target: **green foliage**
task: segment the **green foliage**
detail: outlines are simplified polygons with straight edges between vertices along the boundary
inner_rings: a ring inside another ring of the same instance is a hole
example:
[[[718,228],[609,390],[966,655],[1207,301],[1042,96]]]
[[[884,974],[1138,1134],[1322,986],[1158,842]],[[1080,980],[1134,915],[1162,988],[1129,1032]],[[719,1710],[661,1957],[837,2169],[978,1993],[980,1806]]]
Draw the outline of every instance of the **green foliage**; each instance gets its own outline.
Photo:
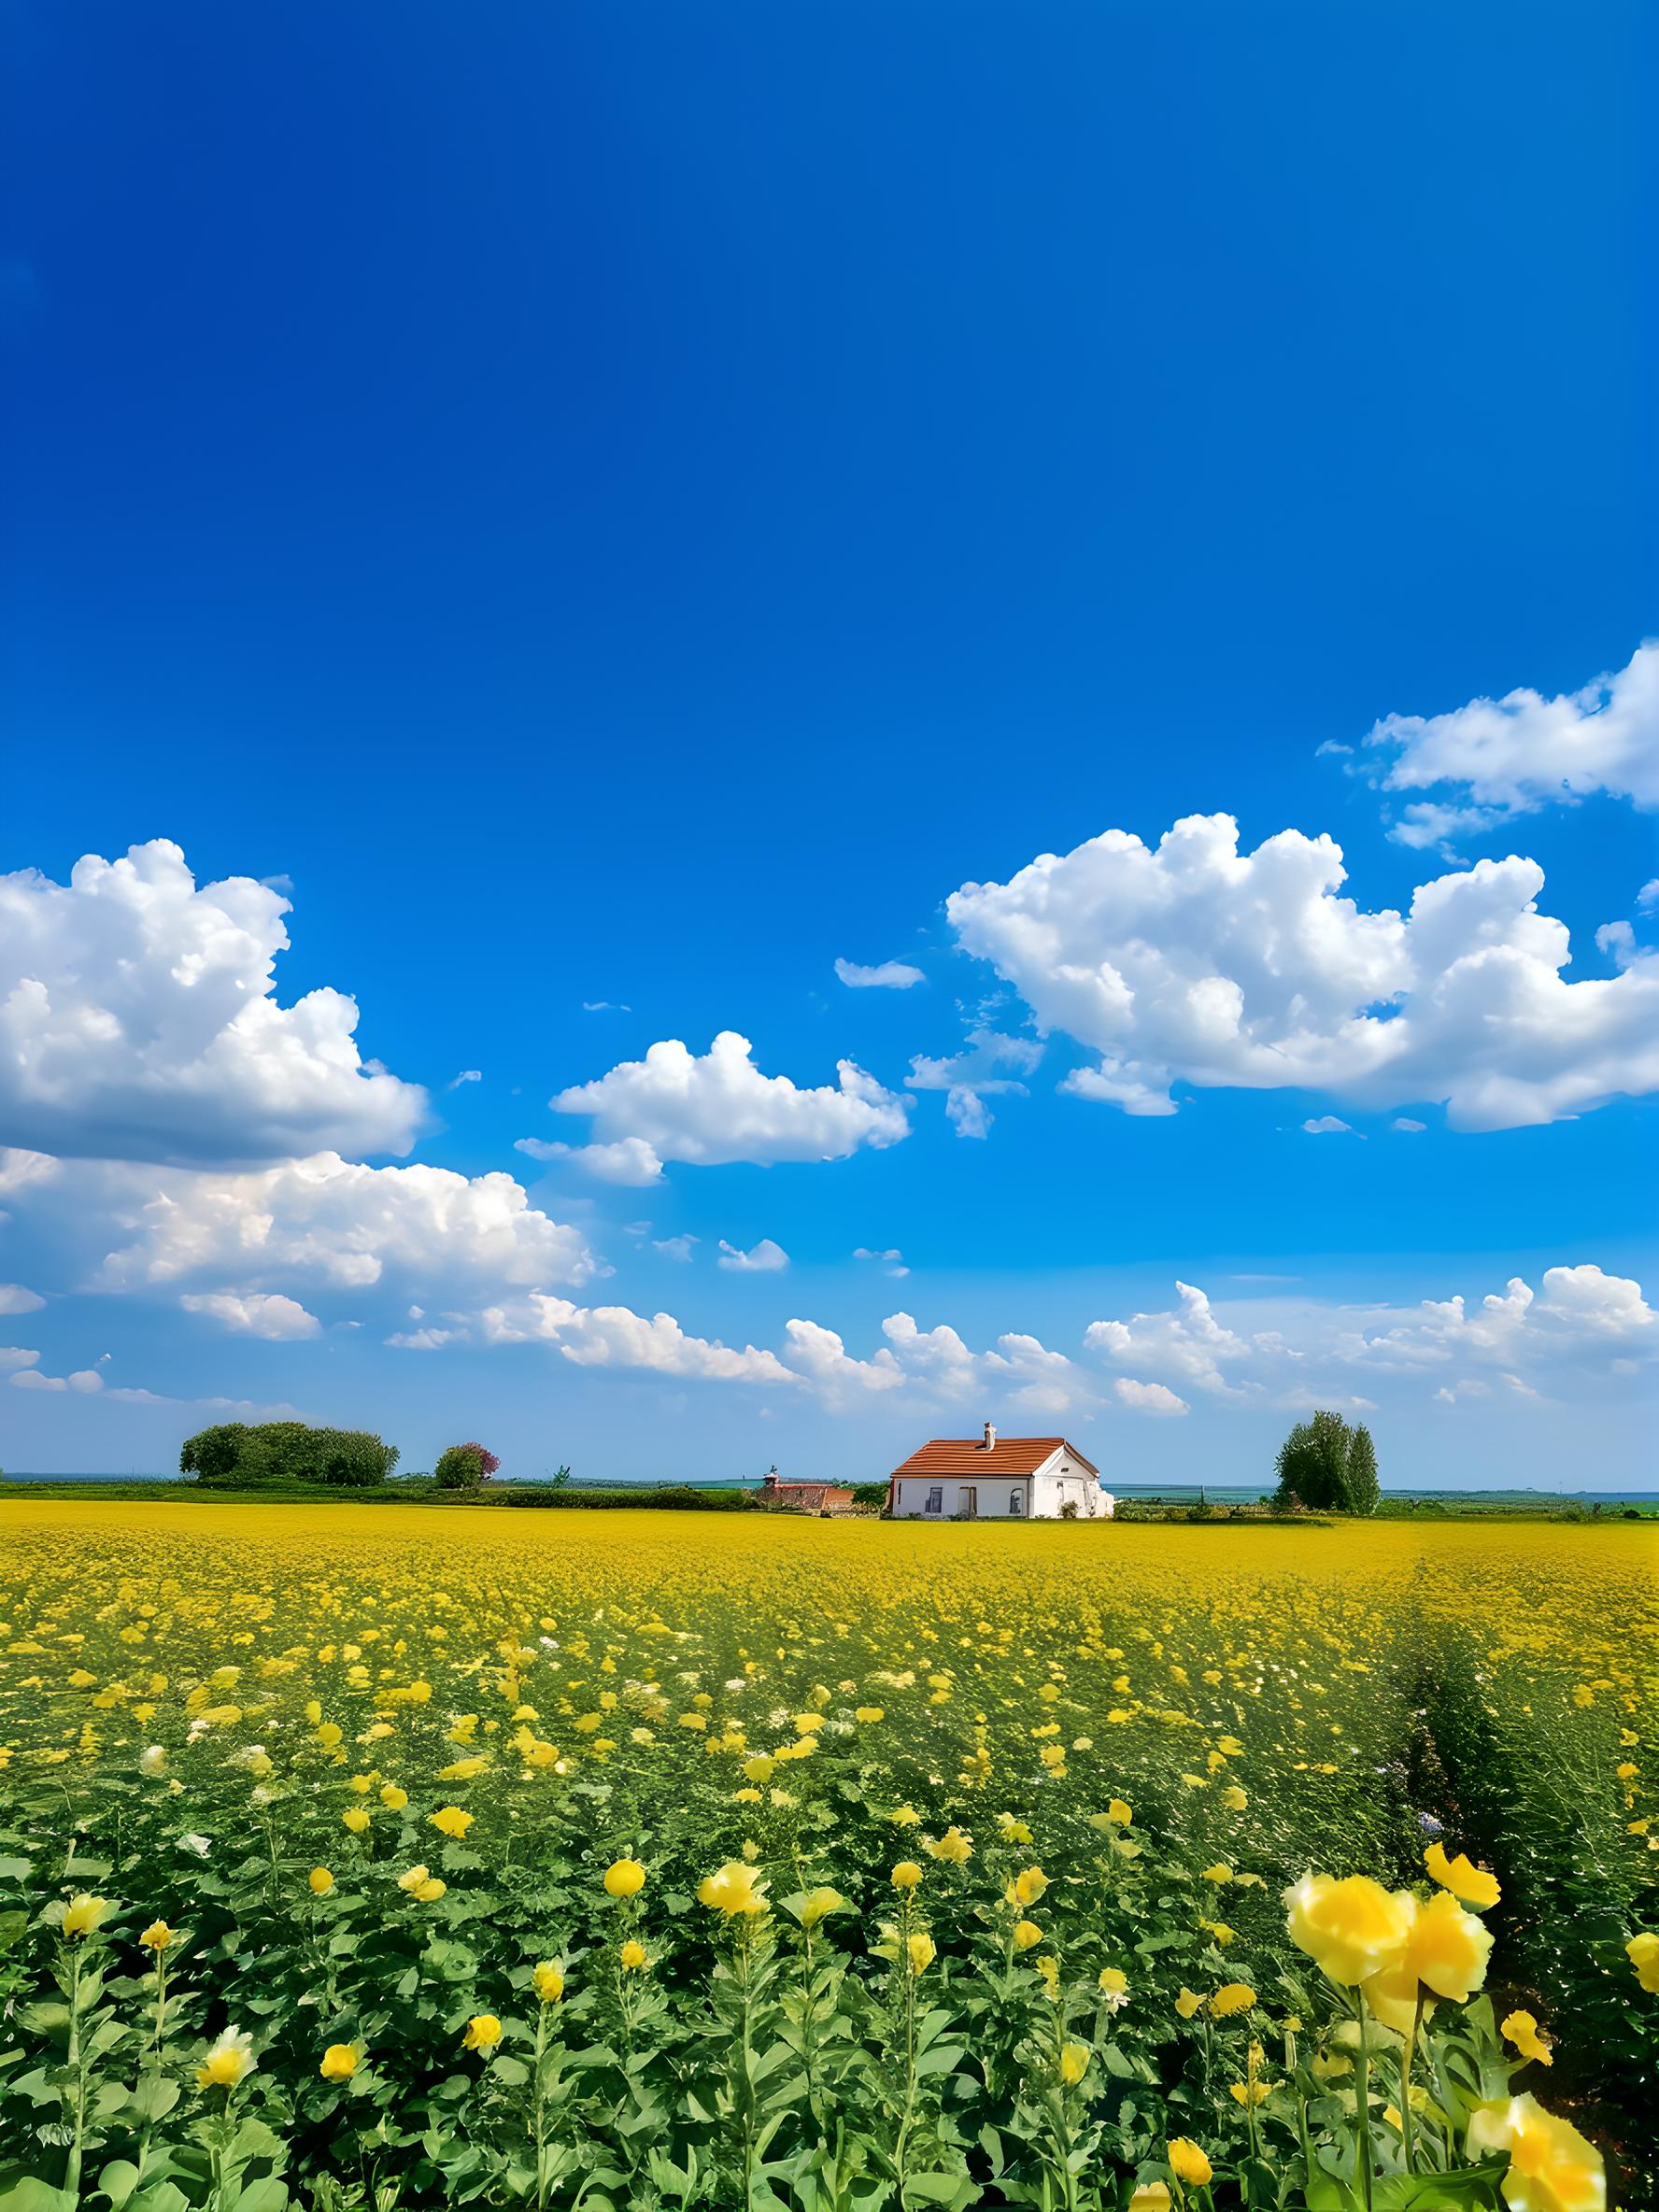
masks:
[[[481,1488],[484,1473],[482,1449],[475,1444],[459,1444],[447,1447],[440,1453],[433,1469],[434,1480],[440,1488],[455,1490]]]
[[[1338,1412],[1323,1410],[1295,1425],[1279,1451],[1276,1463],[1279,1483],[1276,1502],[1283,1510],[1296,1502],[1314,1510],[1373,1514],[1381,1498],[1375,1450],[1368,1429],[1363,1425],[1352,1429]]]
[[[211,1425],[185,1439],[179,1453],[179,1471],[197,1475],[200,1480],[210,1482],[226,1481],[234,1472],[243,1445],[250,1433],[247,1424],[234,1423]]]
[[[350,1488],[371,1487],[387,1482],[397,1463],[399,1450],[368,1432],[310,1426],[297,1422],[279,1422],[252,1425],[231,1424],[207,1428],[186,1439],[180,1453],[180,1468],[206,1486],[238,1488],[279,1484],[314,1483]]]
[[[1362,1423],[1354,1427],[1351,1434],[1346,1473],[1349,1511],[1368,1516],[1375,1512],[1381,1497],[1376,1454],[1368,1427]]]

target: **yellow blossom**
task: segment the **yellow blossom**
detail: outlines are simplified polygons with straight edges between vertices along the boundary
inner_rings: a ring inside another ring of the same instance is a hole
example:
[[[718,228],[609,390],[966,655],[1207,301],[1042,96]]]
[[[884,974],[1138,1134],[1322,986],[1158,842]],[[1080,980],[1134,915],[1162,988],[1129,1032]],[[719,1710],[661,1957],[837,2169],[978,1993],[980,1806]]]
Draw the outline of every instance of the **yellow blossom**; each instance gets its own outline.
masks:
[[[463,2049],[481,2052],[487,2058],[490,2057],[503,2039],[503,2024],[498,2016],[482,2013],[469,2019],[462,2038]]]
[[[532,1985],[539,2002],[544,2005],[557,2002],[563,1997],[565,1983],[562,1968],[557,1962],[549,1961],[537,1964],[532,1969]]]
[[[741,1860],[727,1863],[700,1882],[697,1894],[701,1903],[730,1917],[755,1917],[766,1911],[765,1883],[758,1879],[754,1866]]]
[[[1659,1993],[1659,1933],[1643,1931],[1632,1937],[1625,1945],[1625,1951],[1637,1974],[1640,1987],[1648,1993]]]
[[[922,1869],[916,1862],[905,1860],[899,1863],[893,1867],[890,1879],[894,1887],[903,1891],[914,1891],[922,1881]]]
[[[138,1938],[140,1946],[160,1953],[172,1947],[177,1939],[177,1932],[172,1928],[163,1920],[158,1919],[143,1930]]]
[[[603,1885],[607,1894],[616,1899],[626,1899],[636,1895],[645,1884],[645,1870],[642,1863],[632,1857],[622,1857],[612,1863],[607,1868],[603,1878]]]
[[[619,1964],[625,1971],[638,1971],[645,1968],[649,1964],[645,1946],[637,1940],[631,1938],[623,1943],[618,1953]]]
[[[208,2049],[196,2073],[197,2086],[205,2090],[211,2088],[234,2089],[255,2067],[251,2038],[246,2032],[227,2027]]]
[[[1524,2060],[1536,2061],[1547,2066],[1553,2064],[1552,2038],[1541,2034],[1536,2017],[1528,2011],[1518,2009],[1506,2017],[1501,2023],[1500,2034],[1512,2044]]]
[[[71,1939],[84,1938],[98,1930],[113,1908],[110,1901],[83,1893],[70,1900],[64,1909],[62,1931],[65,1937]]]
[[[458,1840],[464,1839],[474,1821],[474,1815],[456,1806],[447,1804],[431,1816],[431,1824],[446,1836]]]
[[[1167,2156],[1170,2166],[1177,2180],[1188,2187],[1199,2188],[1208,2186],[1212,2177],[1212,2162],[1201,2148],[1190,2138],[1177,2137],[1167,2143]]]
[[[935,1946],[930,1936],[924,1931],[915,1931],[908,1936],[906,1943],[907,1961],[910,1973],[919,1976],[932,1964],[936,1955]]]
[[[326,2049],[319,2063],[319,2072],[325,2080],[339,2081],[349,2079],[357,2070],[362,2055],[357,2047],[349,2044],[332,2044]]]
[[[1429,1845],[1424,1855],[1425,1865],[1432,1879],[1443,1889],[1468,1904],[1483,1909],[1495,1906],[1501,1896],[1500,1884],[1489,1872],[1474,1866],[1466,1854],[1460,1853],[1454,1860],[1449,1860],[1443,1847],[1437,1841]]]
[[[1340,1879],[1310,1872],[1284,1893],[1288,1932],[1293,1941],[1335,1982],[1352,1987],[1397,1962],[1410,1931],[1415,1904],[1409,1893],[1390,1893],[1367,1876],[1353,1876]]]
[[[1478,2107],[1468,2124],[1467,2145],[1472,2158],[1487,2150],[1508,2153],[1511,2164],[1502,2185],[1510,2212],[1601,2212],[1606,2204],[1605,2171],[1600,2154],[1571,2123],[1544,2110],[1530,2094]]]

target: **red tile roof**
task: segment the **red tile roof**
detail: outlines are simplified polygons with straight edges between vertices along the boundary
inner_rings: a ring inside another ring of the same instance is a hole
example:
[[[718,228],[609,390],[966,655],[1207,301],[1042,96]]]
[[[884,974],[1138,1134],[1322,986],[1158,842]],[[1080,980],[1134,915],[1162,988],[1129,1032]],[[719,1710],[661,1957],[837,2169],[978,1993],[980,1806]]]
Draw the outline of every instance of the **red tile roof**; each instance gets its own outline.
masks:
[[[1097,1478],[1099,1470],[1061,1436],[1018,1438],[999,1436],[991,1449],[985,1449],[980,1438],[931,1439],[896,1469],[892,1479],[925,1476],[1031,1474],[1056,1451],[1064,1451],[1077,1467]]]

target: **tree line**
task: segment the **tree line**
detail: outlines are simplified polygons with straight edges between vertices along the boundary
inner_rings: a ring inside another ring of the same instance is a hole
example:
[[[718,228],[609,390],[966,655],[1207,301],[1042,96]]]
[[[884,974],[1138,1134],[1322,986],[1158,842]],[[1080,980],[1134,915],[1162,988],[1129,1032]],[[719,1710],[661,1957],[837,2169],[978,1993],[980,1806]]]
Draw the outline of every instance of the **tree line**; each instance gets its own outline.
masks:
[[[400,1458],[399,1448],[372,1433],[283,1421],[260,1424],[227,1423],[211,1425],[187,1439],[180,1449],[179,1468],[206,1487],[238,1489],[293,1484],[367,1488],[389,1482]],[[499,1457],[479,1442],[471,1441],[447,1447],[437,1461],[432,1478],[440,1488],[475,1489],[499,1470]]]
[[[1278,1487],[1273,1502],[1278,1510],[1305,1509],[1368,1515],[1375,1511],[1381,1496],[1376,1453],[1369,1430],[1363,1423],[1351,1427],[1335,1411],[1316,1411],[1310,1419],[1297,1424],[1279,1450],[1276,1465]]]

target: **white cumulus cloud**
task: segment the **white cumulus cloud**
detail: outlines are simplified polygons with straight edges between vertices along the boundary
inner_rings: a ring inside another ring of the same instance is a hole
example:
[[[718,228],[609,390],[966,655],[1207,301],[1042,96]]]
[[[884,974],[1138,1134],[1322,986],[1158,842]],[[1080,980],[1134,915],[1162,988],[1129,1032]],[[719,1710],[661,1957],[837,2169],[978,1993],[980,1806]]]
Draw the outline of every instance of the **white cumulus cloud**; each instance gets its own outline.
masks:
[[[1177,1394],[1163,1384],[1119,1377],[1113,1384],[1115,1395],[1131,1411],[1151,1415],[1167,1417],[1183,1415],[1190,1411],[1188,1404]]]
[[[180,1304],[184,1310],[218,1321],[226,1330],[275,1341],[305,1340],[319,1334],[321,1323],[297,1301],[282,1294],[214,1292],[182,1295]]]
[[[915,1056],[904,1085],[909,1089],[946,1092],[946,1114],[961,1138],[984,1139],[994,1120],[983,1101],[989,1095],[1026,1095],[1028,1085],[1018,1078],[1031,1073],[1042,1059],[1043,1047],[1037,1040],[1007,1036],[979,1026],[969,1032],[963,1051],[943,1058]]]
[[[1529,688],[1514,689],[1500,699],[1479,698],[1433,716],[1390,715],[1376,724],[1364,742],[1374,780],[1388,792],[1447,789],[1458,795],[1453,801],[1427,800],[1408,804],[1389,833],[1404,844],[1418,846],[1488,829],[1553,802],[1572,802],[1595,792],[1626,798],[1644,807],[1659,806],[1659,642],[1646,641],[1623,670],[1599,675],[1575,693],[1546,697]]]
[[[687,1333],[674,1316],[662,1312],[647,1318],[624,1306],[583,1307],[546,1294],[533,1294],[519,1306],[489,1308],[480,1318],[486,1341],[492,1342],[545,1341],[554,1346],[565,1359],[581,1366],[640,1369],[671,1376],[758,1384],[790,1385],[798,1381],[773,1353],[749,1346],[741,1350]]]
[[[776,1272],[789,1266],[789,1255],[772,1239],[762,1239],[746,1251],[721,1239],[719,1242],[720,1256],[716,1264],[725,1270],[742,1272]]]
[[[602,1078],[560,1091],[549,1103],[557,1113],[592,1115],[595,1139],[600,1145],[633,1143],[647,1148],[655,1159],[704,1166],[739,1162],[821,1161],[844,1157],[865,1145],[881,1149],[910,1134],[906,1104],[850,1061],[839,1061],[837,1085],[801,1089],[788,1077],[765,1075],[756,1067],[748,1040],[727,1030],[716,1036],[707,1056],[695,1056],[678,1039],[654,1042],[644,1060],[620,1063]]]
[[[354,1038],[359,1011],[349,996],[322,987],[284,1007],[275,996],[274,961],[290,942],[282,920],[290,902],[272,887],[241,876],[198,886],[177,844],[158,839],[112,862],[88,855],[62,886],[33,870],[0,877],[0,1142],[55,1154],[188,1164],[261,1160],[332,1150],[407,1153],[427,1110],[424,1093],[361,1057]]]
[[[0,1283],[0,1314],[14,1315],[36,1311],[43,1307],[45,1300],[31,1289],[18,1283]]]
[[[341,1289],[365,1289],[386,1277],[496,1286],[581,1283],[597,1270],[593,1254],[581,1232],[532,1207],[521,1185],[502,1171],[472,1178],[428,1166],[371,1168],[328,1153],[269,1169],[232,1173],[104,1171],[105,1203],[131,1240],[108,1253],[95,1279],[97,1288],[121,1289],[207,1275],[245,1283],[250,1276],[309,1281]]]
[[[1042,1031],[1064,1031],[1100,1056],[1062,1087],[1142,1115],[1175,1112],[1170,1086],[1309,1089],[1376,1111],[1426,1099],[1445,1103],[1452,1127],[1479,1130],[1545,1123],[1659,1087],[1659,957],[1640,955],[1612,979],[1563,980],[1571,953],[1567,928],[1536,910],[1544,877],[1535,862],[1513,856],[1439,877],[1417,889],[1409,913],[1368,912],[1339,893],[1346,873],[1335,841],[1287,830],[1244,854],[1231,816],[1187,816],[1151,849],[1128,832],[1111,830],[1062,857],[1042,855],[1004,884],[966,884],[946,903],[960,942],[1020,991]]]
[[[834,963],[835,973],[844,985],[852,988],[909,988],[926,981],[923,971],[907,963],[890,960],[869,966],[861,965],[838,957]]]

